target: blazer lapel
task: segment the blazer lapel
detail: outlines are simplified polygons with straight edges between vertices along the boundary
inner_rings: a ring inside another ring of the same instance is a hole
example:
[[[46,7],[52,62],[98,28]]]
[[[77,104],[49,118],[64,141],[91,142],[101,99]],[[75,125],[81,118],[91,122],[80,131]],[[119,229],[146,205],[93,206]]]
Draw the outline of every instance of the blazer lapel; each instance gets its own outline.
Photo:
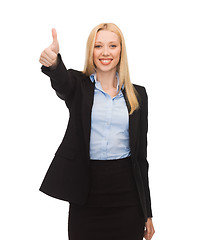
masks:
[[[92,82],[89,77],[86,77],[86,79],[84,79],[84,86],[85,90],[83,91],[84,97],[83,95],[82,108],[82,121],[84,137],[85,141],[85,145],[86,153],[88,157],[89,160],[90,158],[90,140],[91,122],[91,114],[94,98],[94,93],[95,83],[92,83]]]

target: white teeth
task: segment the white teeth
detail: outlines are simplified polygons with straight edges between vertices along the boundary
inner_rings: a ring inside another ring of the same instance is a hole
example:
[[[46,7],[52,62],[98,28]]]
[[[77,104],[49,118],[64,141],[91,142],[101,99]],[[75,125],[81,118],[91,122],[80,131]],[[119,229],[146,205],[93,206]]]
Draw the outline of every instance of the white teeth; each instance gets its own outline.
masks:
[[[112,60],[100,60],[104,63],[108,63]]]

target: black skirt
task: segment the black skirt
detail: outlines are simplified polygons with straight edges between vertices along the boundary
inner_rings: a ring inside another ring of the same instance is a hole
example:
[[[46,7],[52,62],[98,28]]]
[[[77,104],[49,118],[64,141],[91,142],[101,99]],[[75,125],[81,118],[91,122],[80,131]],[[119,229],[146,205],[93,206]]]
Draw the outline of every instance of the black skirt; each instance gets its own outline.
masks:
[[[134,178],[133,177],[132,172],[131,157],[114,160],[90,160],[91,168],[91,187],[87,202],[83,206],[72,203],[69,204],[68,232],[69,240],[142,240],[143,238],[145,222]]]

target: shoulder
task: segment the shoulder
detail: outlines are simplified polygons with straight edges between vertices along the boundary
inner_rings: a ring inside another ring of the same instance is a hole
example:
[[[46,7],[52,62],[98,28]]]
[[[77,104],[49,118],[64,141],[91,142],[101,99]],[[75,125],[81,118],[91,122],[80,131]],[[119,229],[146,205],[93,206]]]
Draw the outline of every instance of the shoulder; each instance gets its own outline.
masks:
[[[84,75],[82,71],[77,70],[70,68],[67,70],[71,75],[79,77],[86,77],[86,75]]]
[[[137,93],[138,100],[139,100],[141,104],[142,101],[144,101],[142,102],[147,101],[148,95],[147,97],[147,92],[145,87],[140,85],[134,84],[133,85]]]
[[[132,85],[135,87],[135,88],[140,94],[146,92],[146,88],[143,86],[135,84]]]
[[[77,81],[81,80],[82,83],[84,79],[85,83],[86,81],[86,80],[91,82],[90,79],[91,78],[82,72],[83,71],[72,69],[73,68],[69,68],[67,71],[70,77],[79,80]]]
[[[67,72],[68,76],[78,78],[87,78],[87,77],[82,71],[76,70],[72,68],[67,68],[66,70],[66,67],[63,61],[62,57],[60,53],[58,53],[58,64],[55,70],[54,68],[52,71],[57,70],[61,72],[64,68]],[[51,72],[51,68],[47,68],[50,70]],[[62,69],[61,67],[62,65]]]

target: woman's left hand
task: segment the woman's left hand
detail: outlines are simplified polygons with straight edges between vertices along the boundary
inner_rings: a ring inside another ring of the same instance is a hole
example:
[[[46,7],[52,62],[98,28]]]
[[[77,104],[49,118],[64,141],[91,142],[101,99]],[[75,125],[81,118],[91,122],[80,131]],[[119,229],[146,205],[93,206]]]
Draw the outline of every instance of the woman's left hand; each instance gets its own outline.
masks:
[[[146,240],[150,240],[155,232],[154,227],[152,222],[152,218],[148,218],[146,224],[145,222],[145,227],[146,229],[144,231],[144,237]]]

